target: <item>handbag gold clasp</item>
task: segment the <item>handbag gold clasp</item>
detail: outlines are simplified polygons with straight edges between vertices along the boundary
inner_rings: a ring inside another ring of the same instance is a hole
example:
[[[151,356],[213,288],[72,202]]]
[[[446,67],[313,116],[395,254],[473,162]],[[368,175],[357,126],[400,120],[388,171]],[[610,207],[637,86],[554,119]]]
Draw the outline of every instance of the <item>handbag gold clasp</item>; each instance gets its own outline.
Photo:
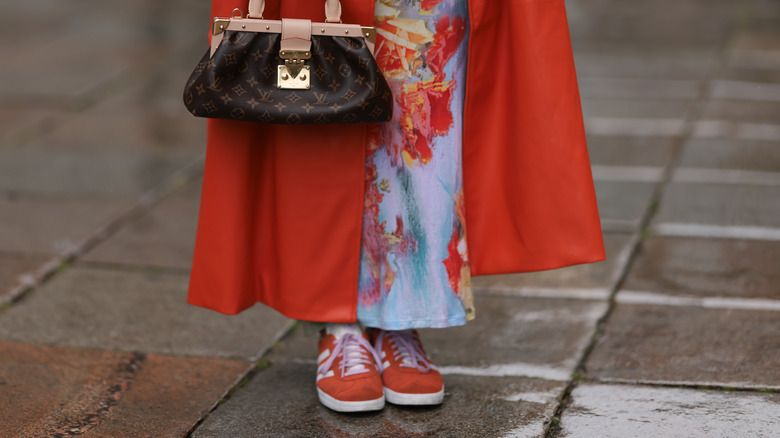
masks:
[[[285,61],[284,65],[278,65],[277,87],[280,89],[310,89],[311,80],[310,67],[304,63],[306,59],[311,59],[311,51],[304,51],[282,50],[279,55]]]

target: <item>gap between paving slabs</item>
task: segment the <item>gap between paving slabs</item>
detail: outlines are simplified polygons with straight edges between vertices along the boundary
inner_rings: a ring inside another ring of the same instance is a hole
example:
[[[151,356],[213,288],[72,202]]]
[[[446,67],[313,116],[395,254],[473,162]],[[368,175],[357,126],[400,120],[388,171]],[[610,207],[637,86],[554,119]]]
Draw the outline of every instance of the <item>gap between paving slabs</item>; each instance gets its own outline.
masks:
[[[17,284],[7,291],[0,291],[0,312],[13,304],[35,288],[39,287],[62,269],[96,246],[146,214],[154,206],[180,189],[202,176],[206,155],[200,155],[167,178],[141,195],[138,201],[81,241],[62,253],[51,258],[30,274],[21,276]],[[152,54],[147,60],[97,84],[70,99],[67,106],[62,110],[68,115],[60,118],[53,117],[46,121],[46,132],[51,132],[71,118],[100,103],[107,94],[118,93],[132,88],[137,82],[132,78],[138,78],[160,59],[160,54]],[[33,135],[31,129],[24,129],[16,135],[0,143],[0,148],[7,147],[17,142],[16,146],[21,146],[34,140],[37,136]]]
[[[253,361],[253,365],[247,369],[246,373],[239,378],[211,408],[208,412],[199,419],[190,429],[184,437],[191,438],[193,434],[214,411],[234,396],[239,390],[247,385],[256,376],[262,371],[270,367],[272,364],[266,357],[278,344],[284,341],[292,335],[296,330],[302,330],[300,321],[291,320],[285,328],[279,331],[278,335],[269,343],[267,347],[259,352],[256,357],[249,359]]]
[[[706,109],[707,87],[710,78],[714,77],[726,68],[726,60],[725,52],[734,28],[721,45],[719,59],[702,77],[698,82],[699,91],[694,99],[686,116],[683,131],[676,139],[673,149],[672,158],[664,170],[662,179],[658,184],[650,205],[641,222],[641,234],[631,252],[631,256],[626,262],[620,279],[611,292],[608,309],[604,316],[598,321],[598,327],[592,338],[589,346],[584,353],[578,367],[578,371],[567,388],[552,423],[548,429],[546,438],[558,437],[561,431],[559,424],[560,418],[572,401],[571,394],[581,381],[588,379],[584,366],[603,331],[604,326],[615,308],[617,294],[626,278],[636,258],[637,252],[648,232],[650,223],[657,213],[657,206],[661,204],[665,194],[666,188],[671,182],[673,172],[679,165],[682,158],[683,146],[694,134],[696,120],[700,119]],[[756,388],[733,388],[722,386],[708,386],[704,388],[699,384],[692,382],[688,384],[672,382],[647,382],[649,387],[686,387],[696,389],[712,389],[756,392]],[[637,386],[637,382],[625,382],[613,381],[609,383]]]
[[[18,284],[9,291],[0,296],[0,310],[8,308],[28,294],[46,282],[63,269],[80,258],[85,253],[143,216],[154,206],[180,189],[198,179],[202,175],[205,158],[202,154],[168,178],[144,193],[135,204],[131,206],[62,254],[53,257],[39,268],[31,275],[23,276]]]
[[[648,206],[641,218],[639,227],[640,233],[630,247],[629,254],[624,263],[619,268],[619,273],[610,291],[609,305],[605,313],[597,322],[597,327],[587,347],[583,353],[573,376],[560,399],[560,403],[545,434],[546,438],[555,438],[561,433],[560,419],[568,406],[572,401],[572,393],[579,383],[588,379],[585,365],[598,340],[603,333],[605,324],[616,307],[616,295],[625,281],[636,259],[637,253],[649,229],[651,221],[657,214],[665,193],[666,188],[671,182],[674,170],[678,166],[681,159],[684,145],[692,136],[694,132],[694,124],[704,113],[708,89],[709,79],[724,68],[727,38],[721,45],[719,59],[697,82],[697,91],[690,104],[683,118],[682,131],[674,137],[670,160],[663,169],[660,180],[656,184]]]

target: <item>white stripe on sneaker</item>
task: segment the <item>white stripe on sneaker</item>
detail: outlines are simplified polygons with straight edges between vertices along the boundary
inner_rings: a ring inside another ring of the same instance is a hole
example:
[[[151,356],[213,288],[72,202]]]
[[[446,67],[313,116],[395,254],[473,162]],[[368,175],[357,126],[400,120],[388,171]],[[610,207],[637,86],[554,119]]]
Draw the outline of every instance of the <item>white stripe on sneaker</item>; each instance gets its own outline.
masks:
[[[333,370],[329,371],[325,374],[319,373],[317,375],[316,380],[318,383],[321,379],[326,378],[332,377],[335,375]]]

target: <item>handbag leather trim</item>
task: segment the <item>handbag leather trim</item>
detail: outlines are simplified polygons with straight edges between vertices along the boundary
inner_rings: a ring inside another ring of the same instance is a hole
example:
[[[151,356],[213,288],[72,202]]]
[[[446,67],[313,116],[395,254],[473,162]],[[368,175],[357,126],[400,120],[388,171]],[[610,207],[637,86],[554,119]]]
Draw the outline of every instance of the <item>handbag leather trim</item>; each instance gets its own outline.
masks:
[[[325,5],[325,10],[326,22],[335,23],[341,23],[342,8],[339,0],[326,0]],[[265,0],[250,0],[248,7],[248,17],[262,19],[265,7]]]
[[[214,22],[212,39],[211,44],[211,54],[212,56],[221,43],[223,39],[225,31],[239,31],[282,34],[282,20],[269,20],[234,18],[215,18]],[[370,52],[374,54],[376,32],[374,28],[369,28],[354,24],[312,22],[310,35],[335,36],[346,36],[363,37]]]

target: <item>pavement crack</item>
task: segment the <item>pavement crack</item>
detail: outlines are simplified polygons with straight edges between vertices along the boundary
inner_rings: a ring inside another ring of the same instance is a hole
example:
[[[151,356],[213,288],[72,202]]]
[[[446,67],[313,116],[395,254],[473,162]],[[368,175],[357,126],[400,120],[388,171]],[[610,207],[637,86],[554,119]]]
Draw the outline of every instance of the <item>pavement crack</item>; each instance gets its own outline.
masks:
[[[83,411],[74,419],[65,424],[53,428],[44,434],[51,438],[62,438],[79,436],[97,426],[120,401],[136,380],[138,372],[142,369],[148,356],[143,353],[134,353],[126,356],[116,367],[114,375]]]

